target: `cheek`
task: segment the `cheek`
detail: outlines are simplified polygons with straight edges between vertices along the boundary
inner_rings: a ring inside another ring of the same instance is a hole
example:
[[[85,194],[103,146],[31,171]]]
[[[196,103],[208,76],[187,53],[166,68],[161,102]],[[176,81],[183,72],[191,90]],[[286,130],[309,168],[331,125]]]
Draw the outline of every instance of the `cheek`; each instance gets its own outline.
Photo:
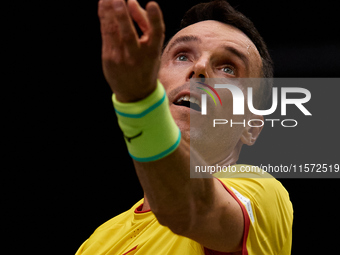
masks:
[[[209,118],[212,124],[215,119],[222,119],[228,122],[224,124],[219,124],[215,125],[215,127],[211,127],[210,133],[215,133],[219,134],[219,139],[224,143],[218,143],[223,149],[227,151],[231,149],[236,145],[240,138],[242,134],[244,127],[244,122],[247,126],[247,115],[233,115],[233,98],[231,92],[227,89],[218,89],[217,91],[221,98],[222,106],[218,103],[216,106],[212,106],[211,116]],[[223,123],[223,121],[219,122]]]
[[[233,114],[233,98],[231,92],[227,89],[217,89],[217,93],[219,94],[221,99],[222,105],[218,104],[215,108],[215,116],[216,118],[227,119],[228,121],[234,117]]]
[[[158,77],[162,83],[177,84],[175,83],[182,82],[186,79],[187,74],[190,67],[189,65],[178,65],[174,64],[169,61],[169,62],[164,64],[164,63],[161,64]]]
[[[222,106],[217,104],[215,116],[216,118],[227,119],[229,122],[231,119],[235,122],[241,122],[245,119],[246,121],[249,117],[249,111],[247,103],[247,94],[244,90],[243,92],[244,96],[243,105],[244,109],[244,113],[243,115],[237,114],[239,115],[234,115],[233,113],[234,107],[233,100],[233,96],[229,89],[217,89],[217,91],[221,98],[222,104]]]

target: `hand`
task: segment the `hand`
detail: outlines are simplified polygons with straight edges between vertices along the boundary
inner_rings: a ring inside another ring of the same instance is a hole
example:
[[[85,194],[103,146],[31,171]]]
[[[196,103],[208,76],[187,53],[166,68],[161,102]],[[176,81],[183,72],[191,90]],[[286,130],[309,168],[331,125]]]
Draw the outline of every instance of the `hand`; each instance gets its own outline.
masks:
[[[102,40],[102,60],[104,75],[112,90],[116,95],[117,100],[123,102],[131,102],[140,100],[146,97],[153,92],[156,87],[158,74],[160,63],[160,56],[164,38],[165,27],[161,10],[156,2],[149,2],[145,10],[140,6],[136,0],[129,0],[126,4],[124,0],[100,0],[98,6],[98,15],[100,20]],[[142,31],[143,35],[139,38],[132,20],[134,20]]]

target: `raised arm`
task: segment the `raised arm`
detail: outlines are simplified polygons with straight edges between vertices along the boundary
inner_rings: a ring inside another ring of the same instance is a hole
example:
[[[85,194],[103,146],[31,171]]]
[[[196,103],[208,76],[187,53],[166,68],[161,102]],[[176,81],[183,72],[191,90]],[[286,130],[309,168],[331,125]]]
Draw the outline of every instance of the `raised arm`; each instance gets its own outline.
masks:
[[[204,165],[198,154],[191,150],[188,142],[181,139],[176,148],[169,154],[156,160],[144,162],[134,160],[135,168],[146,197],[145,206],[149,206],[161,224],[169,227],[173,232],[190,238],[210,249],[227,252],[240,251],[243,237],[244,225],[244,220],[241,208],[237,202],[225,189],[216,178],[190,179],[190,165]],[[126,3],[122,0],[100,0],[99,5],[99,14],[103,44],[102,49],[103,68],[106,79],[115,95],[118,102],[123,103],[140,102],[152,94],[157,89],[157,79],[160,63],[161,48],[163,43],[165,27],[163,22],[162,13],[157,3],[153,2],[148,3],[144,11],[135,0],[130,0]],[[144,34],[139,39],[133,24],[132,19],[136,22]]]

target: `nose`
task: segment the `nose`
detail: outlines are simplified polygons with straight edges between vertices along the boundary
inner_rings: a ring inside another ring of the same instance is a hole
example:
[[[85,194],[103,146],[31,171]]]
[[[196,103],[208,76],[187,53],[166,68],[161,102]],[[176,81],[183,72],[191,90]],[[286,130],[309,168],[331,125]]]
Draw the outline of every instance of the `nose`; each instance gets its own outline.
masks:
[[[202,82],[204,82],[205,78],[209,78],[210,76],[209,77],[208,67],[209,69],[208,60],[206,59],[198,59],[200,60],[195,63],[190,71],[188,78],[190,79],[193,78],[201,78]]]
[[[199,74],[198,77],[197,76],[195,72],[193,71],[192,71],[189,77],[190,80],[192,78],[201,78],[201,82],[205,82],[205,78],[206,78],[204,74]]]

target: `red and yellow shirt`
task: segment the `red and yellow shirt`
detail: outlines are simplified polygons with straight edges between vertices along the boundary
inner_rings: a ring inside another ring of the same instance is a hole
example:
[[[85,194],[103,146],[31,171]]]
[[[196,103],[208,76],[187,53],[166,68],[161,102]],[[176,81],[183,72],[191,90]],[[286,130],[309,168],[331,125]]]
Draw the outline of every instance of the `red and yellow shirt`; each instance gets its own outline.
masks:
[[[254,173],[254,178],[250,178],[248,173],[246,178],[242,178],[242,174],[235,178],[218,178],[226,189],[236,200],[240,205],[243,212],[245,223],[243,242],[243,246],[242,255],[287,255],[291,254],[293,210],[288,193],[279,181],[271,177],[266,178],[262,177],[260,178]],[[77,251],[76,255],[157,255],[163,255],[167,254],[172,255],[198,255],[229,254],[208,250],[198,243],[188,238],[174,234],[170,229],[159,224],[154,214],[150,210],[146,211],[141,211],[143,200],[140,200],[129,210],[113,218],[97,228],[93,234],[85,241]]]

